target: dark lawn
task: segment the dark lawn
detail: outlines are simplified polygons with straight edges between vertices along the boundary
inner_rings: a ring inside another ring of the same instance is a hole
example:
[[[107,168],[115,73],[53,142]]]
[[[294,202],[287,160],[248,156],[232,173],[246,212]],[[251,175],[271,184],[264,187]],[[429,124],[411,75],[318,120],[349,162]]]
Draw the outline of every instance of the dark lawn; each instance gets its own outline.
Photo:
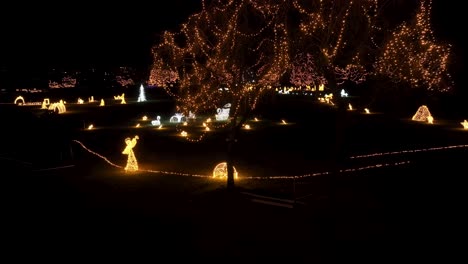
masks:
[[[225,134],[214,132],[199,143],[191,143],[174,134],[174,127],[167,126],[162,132],[150,127],[132,128],[142,115],[154,116],[160,114],[165,121],[172,114],[170,102],[97,108],[92,114],[69,105],[70,113],[52,118],[31,118],[35,123],[25,124],[19,121],[16,115],[6,116],[23,128],[10,129],[0,161],[6,169],[3,174],[4,214],[4,239],[8,241],[6,251],[17,258],[71,260],[79,257],[87,260],[132,258],[132,263],[142,257],[152,262],[175,262],[179,260],[218,262],[255,263],[266,261],[283,261],[289,263],[337,263],[352,262],[387,263],[392,262],[438,260],[446,262],[461,255],[461,242],[466,233],[464,210],[466,198],[463,185],[468,154],[466,148],[383,156],[365,159],[346,159],[343,168],[357,168],[370,165],[407,161],[405,165],[364,170],[341,174],[336,177],[324,176],[279,180],[258,180],[240,179],[237,183],[239,189],[233,193],[226,193],[224,182],[203,178],[147,173],[126,174],[69,141],[74,138],[123,167],[127,158],[120,153],[124,147],[123,138],[137,134],[142,138],[134,149],[141,168],[208,175],[217,163],[225,158]],[[236,148],[236,167],[241,176],[299,175],[332,170],[331,151],[334,140],[334,113],[323,105],[303,104],[299,101],[281,101],[274,111],[257,113],[260,122],[249,122],[254,129],[241,133]],[[347,156],[362,154],[467,143],[468,132],[460,129],[459,122],[438,121],[432,126],[413,122],[408,119],[396,119],[381,113],[366,115],[356,112],[348,112],[345,146]],[[243,191],[299,200],[298,206],[292,209],[253,203]],[[62,170],[33,172],[39,168],[70,164],[75,166]],[[95,124],[98,129],[90,131],[82,130],[82,122]],[[278,125],[281,119],[287,120],[290,125]],[[301,116],[296,110],[304,110]]]

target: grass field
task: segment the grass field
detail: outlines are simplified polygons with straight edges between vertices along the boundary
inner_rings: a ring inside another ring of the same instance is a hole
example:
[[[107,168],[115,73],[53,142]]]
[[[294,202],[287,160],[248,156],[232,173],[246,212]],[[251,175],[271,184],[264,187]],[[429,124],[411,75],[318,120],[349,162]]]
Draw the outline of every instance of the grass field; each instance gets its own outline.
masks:
[[[445,262],[460,255],[461,245],[457,241],[466,234],[464,208],[467,194],[462,190],[467,150],[468,131],[461,129],[460,120],[438,120],[432,125],[410,121],[411,116],[399,118],[382,113],[364,114],[359,110],[347,112],[344,147],[347,158],[341,166],[346,171],[335,176],[327,175],[300,177],[307,174],[333,171],[332,151],[335,138],[335,112],[327,106],[302,98],[280,98],[272,105],[262,107],[254,114],[259,121],[249,121],[252,130],[242,130],[235,148],[235,166],[240,176],[237,190],[231,193],[225,191],[225,182],[205,177],[194,177],[189,175],[210,175],[215,165],[225,159],[226,131],[210,131],[202,141],[193,143],[178,135],[177,131],[184,128],[166,122],[173,113],[173,102],[164,99],[138,104],[98,106],[68,104],[66,114],[55,116],[44,115],[36,109],[6,105],[2,106],[2,116],[8,126],[0,161],[6,169],[3,175],[6,210],[5,236],[8,240],[8,252],[20,258],[24,257],[47,258],[60,258],[65,253],[68,259],[96,256],[119,259],[124,256],[162,262],[182,260],[199,260],[234,263],[256,263],[269,260],[293,263],[341,263],[351,261],[379,263],[410,260],[417,261],[439,259]],[[142,172],[126,173],[87,151],[71,140],[77,140],[117,165],[125,166],[126,156],[121,154],[125,137],[139,135],[140,139],[134,150]],[[297,201],[293,209],[253,202],[252,193]],[[158,129],[141,120],[142,115],[152,118],[160,114],[164,129]],[[355,156],[406,150],[420,150],[361,158]],[[149,172],[144,170],[175,172],[188,176]],[[59,170],[39,170],[45,168],[71,165]],[[442,146],[460,146],[448,149],[428,149]],[[265,179],[276,176],[289,176],[284,179]],[[85,130],[90,123],[95,129]],[[192,130],[200,133],[201,126]]]

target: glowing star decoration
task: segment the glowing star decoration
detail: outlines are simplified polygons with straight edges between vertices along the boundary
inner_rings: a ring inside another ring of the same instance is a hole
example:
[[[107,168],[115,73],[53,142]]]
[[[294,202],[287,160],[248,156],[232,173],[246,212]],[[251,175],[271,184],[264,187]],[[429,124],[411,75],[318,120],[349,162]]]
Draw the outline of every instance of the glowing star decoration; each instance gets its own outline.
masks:
[[[80,98],[78,98],[77,101],[78,104],[83,104],[84,102],[84,100]]]
[[[133,149],[137,143],[137,141],[139,138],[140,137],[136,136],[132,139],[130,138],[126,138],[125,140],[126,146],[122,154],[128,155],[127,162],[125,169],[125,171],[137,171],[138,169],[138,165],[137,160],[133,151]]]
[[[146,98],[143,84],[140,85],[140,90],[139,95],[137,101],[139,102],[143,102],[147,101]]]
[[[364,109],[364,110],[366,114],[370,114],[370,110],[367,108]]]
[[[93,127],[93,124],[92,124],[88,126],[88,130],[89,130],[93,129],[94,125]]]
[[[161,124],[160,120],[160,116],[158,116],[157,115],[156,120],[152,120],[151,123],[153,126],[160,126]]]
[[[25,104],[25,101],[23,97],[22,96],[18,96],[14,101],[14,104],[23,105]],[[19,103],[17,102],[20,101]]]
[[[228,163],[224,162],[216,165],[213,171],[213,178],[224,179],[228,178],[227,177],[227,164]],[[234,177],[236,180],[238,177],[238,173],[234,166],[233,168],[234,172],[233,171]]]
[[[468,121],[467,120],[463,120],[465,121],[461,122],[461,126],[462,125],[464,129],[468,129]]]
[[[105,106],[105,103],[103,99],[101,99],[100,104],[100,106]]]
[[[425,105],[423,105],[418,108],[417,112],[413,115],[412,120],[417,121],[426,122],[426,121],[432,124],[434,119],[433,118],[427,106]]]

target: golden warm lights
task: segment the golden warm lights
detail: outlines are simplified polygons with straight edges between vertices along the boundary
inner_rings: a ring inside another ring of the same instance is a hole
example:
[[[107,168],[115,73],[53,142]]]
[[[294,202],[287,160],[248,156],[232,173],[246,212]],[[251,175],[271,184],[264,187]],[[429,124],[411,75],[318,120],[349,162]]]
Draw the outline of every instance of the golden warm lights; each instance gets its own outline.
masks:
[[[413,115],[412,120],[417,121],[427,122],[431,124],[433,124],[434,119],[426,105],[423,105],[418,108],[417,112]]]
[[[94,128],[94,125],[92,124],[88,126],[88,130],[90,130]]]
[[[370,110],[367,108],[364,109],[364,110],[366,114],[370,114]]]
[[[213,171],[213,178],[218,178],[223,179],[227,178],[227,164],[228,163],[224,162],[216,165]],[[237,179],[238,177],[238,173],[234,166],[233,168],[234,174],[234,178]]]
[[[464,129],[468,129],[468,121],[467,120],[463,120],[465,121],[461,122],[461,126],[462,125]]]
[[[133,149],[136,145],[139,138],[140,137],[136,136],[133,138],[126,138],[125,140],[126,146],[122,153],[123,154],[128,155],[127,162],[127,164],[125,168],[125,171],[137,171],[138,169],[138,163],[133,151]]]

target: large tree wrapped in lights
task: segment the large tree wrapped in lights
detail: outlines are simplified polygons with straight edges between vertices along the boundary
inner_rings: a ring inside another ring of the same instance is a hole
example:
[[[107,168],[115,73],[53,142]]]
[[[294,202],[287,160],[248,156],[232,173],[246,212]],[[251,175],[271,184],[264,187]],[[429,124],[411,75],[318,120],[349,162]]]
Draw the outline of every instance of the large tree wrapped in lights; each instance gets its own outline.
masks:
[[[394,31],[393,31],[383,47],[382,53],[378,56],[375,64],[377,73],[403,85],[419,88],[424,88],[429,90],[446,91],[453,85],[451,77],[448,71],[448,64],[451,53],[450,45],[437,43],[431,28],[430,22],[431,16],[431,0],[421,0],[416,16],[410,22],[404,22]]]
[[[163,32],[160,43],[153,48],[154,61],[149,82],[163,87],[176,98],[178,111],[199,114],[210,113],[227,103],[231,103],[230,131],[227,162],[229,187],[234,185],[231,150],[236,135],[256,105],[258,99],[288,77],[291,83],[301,86],[325,84],[332,92],[337,92],[342,84],[349,82],[358,84],[377,74],[402,80],[410,80],[413,85],[422,84],[432,89],[447,71],[446,66],[449,50],[435,44],[428,23],[430,0],[234,0],[202,0],[202,10],[188,18],[187,22],[181,25],[179,32]],[[400,5],[417,5],[420,1],[416,22],[399,26],[404,19],[390,23],[387,18],[395,18],[390,10],[404,10]],[[170,89],[171,84],[175,84],[176,89]],[[337,103],[342,110],[344,104]],[[414,37],[421,37],[418,43]]]
[[[232,149],[237,134],[255,107],[259,98],[267,91],[279,83],[280,78],[288,69],[290,62],[289,58],[288,31],[284,20],[290,1],[285,0],[275,1],[253,1],[249,0],[229,1],[214,0],[210,2],[203,2],[203,8],[201,12],[190,17],[178,33],[164,32],[161,43],[153,48],[154,62],[150,83],[159,82],[158,73],[176,72],[178,77],[177,83],[178,89],[174,94],[171,89],[167,90],[176,97],[178,110],[185,113],[191,112],[196,114],[211,113],[227,103],[231,104],[229,128],[227,164],[228,178],[228,187],[234,186]]]

